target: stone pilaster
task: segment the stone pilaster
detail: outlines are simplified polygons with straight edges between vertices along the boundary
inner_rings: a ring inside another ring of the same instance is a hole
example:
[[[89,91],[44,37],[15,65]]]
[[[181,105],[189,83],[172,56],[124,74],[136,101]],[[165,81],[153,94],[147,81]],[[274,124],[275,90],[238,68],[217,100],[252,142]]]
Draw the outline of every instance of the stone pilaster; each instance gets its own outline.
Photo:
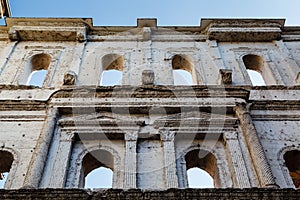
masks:
[[[47,109],[46,118],[41,132],[31,159],[29,167],[27,171],[24,183],[24,187],[34,188],[38,188],[44,169],[45,164],[46,162],[49,149],[53,136],[53,135],[56,125],[58,114],[59,113],[57,108],[51,108]]]
[[[58,147],[57,147],[53,165],[49,179],[49,183],[48,187],[53,188],[64,188],[67,176],[68,166],[69,161],[71,154],[73,141],[74,139],[74,133],[60,132],[60,135]]]
[[[241,188],[250,188],[251,186],[249,179],[248,174],[243,157],[243,156],[238,138],[238,134],[235,132],[228,132],[224,133],[224,139],[226,142],[226,147],[230,155],[231,160],[233,168],[236,181],[236,187]]]
[[[176,171],[176,157],[175,152],[174,141],[175,133],[172,131],[167,130],[163,130],[162,132],[161,130],[161,138],[163,143],[164,153],[164,166],[166,182],[166,187],[169,188],[178,188],[178,179]]]
[[[136,183],[137,171],[137,152],[136,154],[137,148],[137,143],[138,133],[136,132],[127,132],[125,135],[126,150],[125,153],[125,169],[124,171],[125,175],[125,179],[124,188],[126,189],[135,188],[137,187]]]
[[[271,168],[269,164],[258,136],[250,114],[249,111],[249,105],[244,104],[242,103],[238,103],[235,107],[235,112],[240,122],[241,128],[247,144],[251,157],[261,185],[262,187],[277,188],[278,188],[278,185],[276,184],[275,179],[272,173]]]
[[[296,77],[299,72],[299,67],[297,63],[293,57],[293,56],[283,41],[284,40],[277,40],[273,41],[275,42],[277,47],[280,51],[286,63],[284,68],[282,68],[288,75],[289,73],[289,77]],[[296,83],[297,85],[297,80],[292,80],[294,79],[290,78],[285,81],[290,81],[286,84],[290,85],[294,85]]]

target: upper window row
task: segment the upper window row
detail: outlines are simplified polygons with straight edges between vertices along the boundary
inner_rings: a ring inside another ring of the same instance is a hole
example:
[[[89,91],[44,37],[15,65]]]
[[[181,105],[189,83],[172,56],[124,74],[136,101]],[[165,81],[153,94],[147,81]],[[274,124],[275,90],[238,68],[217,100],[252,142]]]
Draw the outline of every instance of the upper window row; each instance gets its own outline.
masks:
[[[32,56],[28,64],[27,64],[21,84],[31,85],[35,86],[42,87],[47,75],[48,70],[52,59],[50,55],[42,53]],[[102,68],[100,82],[100,86],[105,86],[122,85],[122,73],[124,69],[124,57],[120,55],[116,54],[107,54],[102,59]],[[190,56],[178,54],[172,57],[172,69],[173,73],[174,85],[192,85],[197,84],[196,74],[192,59]],[[247,70],[247,74],[249,77],[253,85],[266,85],[263,77],[264,73],[263,67],[264,61],[262,57],[255,55],[249,54],[244,56],[243,57],[243,63]]]

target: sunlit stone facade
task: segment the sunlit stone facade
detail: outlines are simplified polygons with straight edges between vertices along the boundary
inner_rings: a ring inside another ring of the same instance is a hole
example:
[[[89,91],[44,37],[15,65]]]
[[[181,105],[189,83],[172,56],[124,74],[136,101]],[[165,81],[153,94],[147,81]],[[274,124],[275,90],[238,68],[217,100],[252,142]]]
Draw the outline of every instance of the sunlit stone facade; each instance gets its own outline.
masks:
[[[191,27],[157,26],[157,19],[137,19],[137,26],[112,27],[94,26],[91,19],[6,18],[7,25],[0,28],[0,171],[6,178],[5,189],[40,188],[84,188],[86,175],[101,166],[113,170],[112,189],[131,189],[164,190],[171,188],[189,188],[187,170],[196,167],[206,171],[213,179],[215,188],[298,188],[300,184],[300,163],[295,161],[300,157],[299,127],[300,123],[300,27],[285,27],[282,19],[202,19],[199,26]],[[254,82],[249,71],[255,71],[263,83]]]

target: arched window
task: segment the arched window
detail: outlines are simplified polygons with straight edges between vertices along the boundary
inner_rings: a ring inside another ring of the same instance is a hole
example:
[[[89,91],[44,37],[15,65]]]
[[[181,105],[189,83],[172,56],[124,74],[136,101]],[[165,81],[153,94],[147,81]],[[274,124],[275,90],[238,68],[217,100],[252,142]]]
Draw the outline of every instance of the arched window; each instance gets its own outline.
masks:
[[[243,56],[243,61],[253,86],[261,86],[266,85],[262,75],[262,72],[264,61],[262,58],[262,57],[255,55],[250,54]]]
[[[113,159],[114,161],[112,154],[107,151],[103,150],[97,150],[89,153],[83,158],[82,167],[82,173],[83,177],[82,182],[82,187],[89,188],[112,188],[113,174],[114,166]]]
[[[183,55],[175,55],[172,60],[172,67],[173,71],[174,85],[191,85],[196,84],[196,80],[195,75],[194,68],[192,60],[189,56]]]
[[[202,168],[195,167],[187,170],[188,183],[190,188],[214,188],[214,182],[212,178],[206,171],[201,169]]]
[[[28,79],[28,81],[26,85],[32,85],[41,87],[42,86],[47,74],[47,70],[42,69],[42,70],[33,71],[30,75]]]
[[[12,154],[6,151],[0,151],[0,189],[1,189],[5,188],[5,184],[7,180],[12,164],[14,159]]]
[[[99,167],[90,172],[85,178],[85,188],[100,188],[98,187],[105,188],[112,188],[113,172],[111,169],[104,167]]]
[[[215,156],[209,152],[208,151],[196,149],[189,152],[185,155],[188,183],[189,187],[194,188],[208,188],[217,187],[221,184],[219,184],[220,180],[218,171],[217,162]]]
[[[102,69],[100,85],[103,86],[108,86],[121,85],[122,83],[122,77],[124,65],[124,60],[123,56],[116,54],[107,54],[109,55],[105,55],[102,59]]]
[[[47,54],[43,53],[39,54],[37,54],[31,57],[31,58],[24,72],[24,77],[21,82],[21,84],[25,83],[27,85],[31,85],[35,86],[42,87],[47,74],[48,70],[51,60],[51,56]]]
[[[300,151],[296,150],[292,150],[284,154],[284,158],[286,166],[288,169],[291,177],[296,188],[300,188]]]

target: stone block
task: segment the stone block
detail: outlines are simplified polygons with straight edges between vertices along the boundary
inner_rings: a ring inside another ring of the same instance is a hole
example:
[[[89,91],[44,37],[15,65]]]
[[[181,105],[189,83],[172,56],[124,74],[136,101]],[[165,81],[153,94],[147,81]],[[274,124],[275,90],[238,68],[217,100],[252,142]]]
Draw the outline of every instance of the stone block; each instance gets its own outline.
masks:
[[[228,69],[220,69],[219,72],[218,84],[225,84],[227,85],[232,83],[232,70]]]
[[[154,85],[155,76],[153,71],[151,70],[144,70],[142,73],[142,84],[145,85]]]

